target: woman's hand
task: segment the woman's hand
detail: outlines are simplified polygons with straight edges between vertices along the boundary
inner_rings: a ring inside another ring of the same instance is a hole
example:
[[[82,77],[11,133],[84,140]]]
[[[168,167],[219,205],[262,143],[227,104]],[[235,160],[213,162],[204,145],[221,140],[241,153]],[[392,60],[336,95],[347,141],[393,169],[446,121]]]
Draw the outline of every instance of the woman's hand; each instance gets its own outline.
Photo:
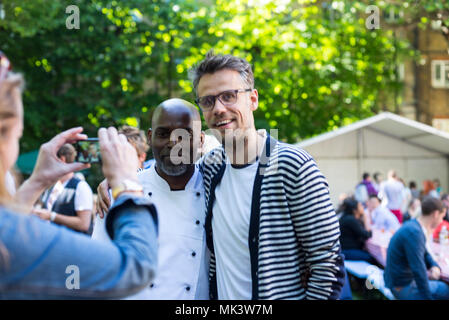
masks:
[[[139,163],[136,150],[127,140],[123,134],[119,135],[114,127],[109,127],[108,129],[102,128],[99,129],[98,134],[103,165],[102,167],[104,175],[107,180],[109,186],[113,189],[120,184],[126,179],[132,180],[138,183],[137,175],[137,171],[139,167]]]
[[[65,163],[56,156],[58,151],[65,143],[73,143],[77,141],[87,139],[86,135],[81,133],[84,129],[81,127],[70,129],[59,134],[51,140],[40,147],[38,158],[31,177],[36,183],[44,185],[44,188],[49,187],[58,181],[62,177],[68,173],[85,169],[90,167],[90,164],[80,163]]]
[[[81,134],[83,127],[77,127],[65,131],[59,134],[49,141],[40,147],[38,158],[35,167],[31,176],[17,191],[14,198],[15,202],[23,206],[26,211],[31,211],[31,208],[43,191],[55,183],[61,178],[68,173],[85,169],[90,167],[90,164],[76,163],[65,163],[58,158],[57,155],[58,150],[66,143],[73,143],[79,140],[83,140],[87,138],[86,134]]]

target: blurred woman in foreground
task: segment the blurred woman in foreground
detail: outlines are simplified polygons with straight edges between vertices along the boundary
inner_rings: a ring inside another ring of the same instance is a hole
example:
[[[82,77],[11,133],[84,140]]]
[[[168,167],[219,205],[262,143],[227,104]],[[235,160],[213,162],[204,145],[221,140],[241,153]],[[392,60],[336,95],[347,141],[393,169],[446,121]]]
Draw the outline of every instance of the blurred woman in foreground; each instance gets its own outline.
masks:
[[[35,216],[21,212],[30,212],[31,207],[43,191],[67,173],[87,168],[89,165],[78,163],[66,164],[59,160],[56,155],[58,149],[65,143],[73,143],[88,137],[82,133],[82,128],[70,129],[56,136],[49,142],[41,146],[37,162],[32,175],[17,191],[13,199],[5,186],[5,174],[16,162],[19,151],[19,142],[23,128],[23,111],[21,95],[23,81],[21,76],[10,72],[8,59],[0,52],[0,298],[5,299],[94,298],[120,298],[137,292],[149,284],[153,277],[156,266],[157,240],[157,218],[154,206],[142,197],[136,175],[138,163],[135,149],[113,128],[99,130],[99,135],[104,174],[112,188],[116,190],[114,208],[107,217],[107,229],[113,241],[109,243],[102,243],[92,240],[87,236],[44,221]]]

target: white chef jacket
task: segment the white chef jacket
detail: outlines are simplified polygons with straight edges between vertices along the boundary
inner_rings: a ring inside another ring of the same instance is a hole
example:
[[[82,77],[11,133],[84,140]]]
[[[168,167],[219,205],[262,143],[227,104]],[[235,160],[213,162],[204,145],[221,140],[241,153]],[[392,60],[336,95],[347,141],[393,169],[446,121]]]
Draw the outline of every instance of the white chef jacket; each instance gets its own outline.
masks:
[[[187,184],[184,190],[171,191],[168,183],[157,174],[154,166],[138,173],[138,178],[143,187],[144,195],[150,198],[156,207],[158,216],[158,267],[156,276],[150,286],[137,294],[127,298],[143,300],[149,299],[162,300],[190,300],[197,299],[204,300],[209,299],[208,271],[209,265],[209,253],[207,247],[204,227],[205,217],[205,203],[202,177],[197,167],[194,174]],[[103,221],[97,215],[94,229],[93,238],[102,239],[108,238]]]

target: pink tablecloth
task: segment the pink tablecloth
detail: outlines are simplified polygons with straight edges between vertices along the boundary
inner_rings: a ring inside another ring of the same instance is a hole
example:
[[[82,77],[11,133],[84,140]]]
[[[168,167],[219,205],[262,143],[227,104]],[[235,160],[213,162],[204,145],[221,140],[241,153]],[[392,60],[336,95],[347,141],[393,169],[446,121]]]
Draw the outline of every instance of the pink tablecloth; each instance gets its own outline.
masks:
[[[376,229],[372,229],[372,237],[366,241],[365,245],[366,249],[381,265],[385,266],[386,264],[387,250],[389,242],[393,234],[387,231],[381,232],[383,231]]]
[[[365,248],[381,265],[385,266],[386,264],[387,250],[389,242],[392,236],[392,234],[388,232],[382,232],[381,230],[373,229],[373,236],[365,242]],[[449,245],[444,247],[441,245],[432,241],[430,248],[435,259],[441,268],[441,279],[449,284]]]
[[[448,283],[449,283],[449,245],[443,246],[438,243],[432,242],[430,246],[434,257],[436,261],[439,265],[441,269],[441,276],[442,280]]]

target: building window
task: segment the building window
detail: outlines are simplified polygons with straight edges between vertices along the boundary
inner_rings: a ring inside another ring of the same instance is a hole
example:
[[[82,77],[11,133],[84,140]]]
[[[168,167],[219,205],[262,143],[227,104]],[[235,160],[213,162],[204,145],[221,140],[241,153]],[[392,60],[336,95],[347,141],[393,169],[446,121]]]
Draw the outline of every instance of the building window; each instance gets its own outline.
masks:
[[[449,60],[433,60],[431,65],[432,71],[431,69],[432,77],[432,86],[435,88],[449,88]]]
[[[404,12],[402,11],[400,6],[396,5],[390,5],[385,8],[384,13],[385,20],[389,23],[398,23],[404,16]]]

